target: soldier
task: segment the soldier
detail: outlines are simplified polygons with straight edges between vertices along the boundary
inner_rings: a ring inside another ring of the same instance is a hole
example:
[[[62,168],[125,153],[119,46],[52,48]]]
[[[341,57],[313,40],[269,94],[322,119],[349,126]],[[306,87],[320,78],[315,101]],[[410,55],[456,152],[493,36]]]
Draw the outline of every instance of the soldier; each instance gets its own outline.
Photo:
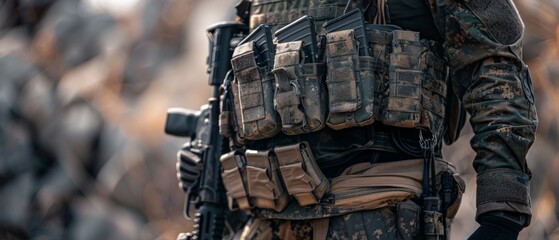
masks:
[[[449,144],[455,141],[464,122],[464,109],[471,115],[470,122],[475,134],[470,144],[477,154],[473,162],[477,175],[476,219],[481,225],[469,239],[516,239],[520,231],[530,223],[531,213],[528,186],[531,174],[526,162],[526,154],[533,142],[537,121],[529,71],[522,61],[521,47],[524,26],[511,0],[484,1],[478,0],[347,1],[343,0],[317,1],[295,1],[242,1],[238,6],[238,20],[250,26],[250,31],[268,31],[261,24],[266,24],[275,35],[274,44],[267,48],[276,57],[266,59],[257,38],[241,41],[232,56],[234,79],[223,85],[232,92],[231,114],[221,119],[229,119],[231,134],[225,134],[231,141],[231,152],[221,156],[223,182],[226,188],[229,207],[249,213],[251,217],[236,237],[243,239],[438,239],[449,237],[450,223],[458,208],[464,185],[453,166],[441,157],[442,140]],[[317,43],[294,40],[281,41],[281,28],[305,15],[312,17],[315,28],[306,29],[317,33]],[[181,187],[186,190],[196,178],[198,156],[187,148],[179,152],[178,174]],[[361,15],[368,24],[349,28],[336,24],[346,21],[353,12]],[[314,44],[318,53],[312,55]]]

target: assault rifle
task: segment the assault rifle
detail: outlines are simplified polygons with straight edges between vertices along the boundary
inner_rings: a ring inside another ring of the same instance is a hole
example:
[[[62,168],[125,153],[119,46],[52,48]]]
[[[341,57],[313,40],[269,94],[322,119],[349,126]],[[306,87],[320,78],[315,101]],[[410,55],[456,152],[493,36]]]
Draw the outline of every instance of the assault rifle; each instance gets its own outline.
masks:
[[[189,218],[190,203],[194,202],[197,209],[194,221],[194,232],[178,237],[184,239],[221,239],[223,235],[225,216],[227,203],[223,184],[221,180],[220,157],[224,152],[228,151],[228,144],[219,133],[220,95],[220,88],[226,75],[231,69],[230,61],[236,41],[249,30],[245,24],[232,22],[215,24],[207,29],[210,48],[208,62],[209,85],[213,87],[213,94],[207,106],[197,113],[190,111],[177,111],[177,109],[170,109],[167,114],[166,133],[173,135],[190,137],[193,144],[191,148],[198,150],[202,161],[202,168],[199,178],[188,188],[184,211],[185,217]]]
[[[280,29],[275,32],[274,35],[278,43],[281,43],[293,41],[303,41],[303,48],[305,52],[305,63],[316,63],[319,57],[318,55],[316,31],[313,18],[309,16],[304,16],[300,18]]]

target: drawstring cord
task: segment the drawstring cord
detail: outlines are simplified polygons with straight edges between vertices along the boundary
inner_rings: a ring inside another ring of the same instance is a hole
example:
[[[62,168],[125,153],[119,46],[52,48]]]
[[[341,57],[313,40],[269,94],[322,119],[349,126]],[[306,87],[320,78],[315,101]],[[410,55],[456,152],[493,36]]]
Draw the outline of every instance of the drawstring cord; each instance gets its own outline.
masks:
[[[373,20],[373,24],[385,24],[390,23],[390,19],[387,2],[389,0],[376,0],[377,4],[377,12],[374,19]],[[353,0],[348,0],[344,10],[344,14],[350,11],[352,8],[350,7]],[[373,0],[369,0],[367,6],[362,10],[367,13],[369,9]]]

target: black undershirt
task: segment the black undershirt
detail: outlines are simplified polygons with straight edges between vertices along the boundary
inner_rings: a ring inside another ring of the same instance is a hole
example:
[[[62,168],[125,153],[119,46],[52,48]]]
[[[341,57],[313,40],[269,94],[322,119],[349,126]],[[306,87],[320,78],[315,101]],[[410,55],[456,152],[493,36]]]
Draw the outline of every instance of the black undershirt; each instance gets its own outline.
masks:
[[[436,28],[432,16],[430,8],[424,0],[388,0],[388,8],[391,24],[399,26],[406,30],[420,32],[422,38],[425,38],[443,43],[444,40]]]

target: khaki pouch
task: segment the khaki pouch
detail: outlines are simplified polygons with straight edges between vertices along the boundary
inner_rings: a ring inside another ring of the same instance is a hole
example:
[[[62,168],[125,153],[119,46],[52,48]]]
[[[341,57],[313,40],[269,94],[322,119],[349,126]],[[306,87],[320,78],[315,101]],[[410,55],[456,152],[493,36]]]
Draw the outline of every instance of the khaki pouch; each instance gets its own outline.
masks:
[[[235,48],[231,62],[235,77],[233,84],[237,85],[234,93],[235,97],[239,103],[242,126],[240,128],[243,132],[243,137],[250,140],[257,140],[272,137],[280,131],[281,125],[279,117],[273,108],[274,80],[273,76],[270,72],[268,67],[258,67],[255,58],[255,49],[254,42],[250,41]]]
[[[375,85],[375,77],[373,71],[374,59],[369,56],[359,56],[358,40],[355,38],[353,30],[344,30],[326,34],[326,54],[327,72],[326,83],[328,91],[329,103],[329,114],[327,120],[327,125],[332,128],[337,130],[341,129],[368,125],[374,122],[373,112]]]
[[[255,207],[267,209],[271,209],[277,212],[283,210],[287,204],[288,196],[281,182],[278,170],[278,164],[274,155],[267,151],[246,150],[245,155],[247,161],[247,165],[246,169],[247,173],[248,194],[253,201]]]
[[[319,203],[324,194],[329,190],[329,182],[320,170],[307,143],[303,142],[297,144],[281,147],[276,147],[274,151],[278,160],[280,167],[281,176],[289,194],[293,196],[298,202],[300,206],[305,206]]]
[[[289,135],[295,135],[310,132],[317,131],[324,127],[324,121],[326,109],[324,100],[325,96],[325,92],[323,84],[323,75],[324,69],[323,64],[305,64],[300,62],[305,58],[302,49],[303,41],[295,41],[293,42],[280,43],[276,47],[276,53],[274,63],[274,68],[272,71],[275,76],[276,84],[276,89],[274,101],[274,109],[277,110],[281,118],[283,132]]]
[[[220,160],[222,167],[222,173],[221,173],[228,200],[228,205],[229,209],[234,210],[238,207],[240,209],[244,210],[248,210],[251,208],[247,193],[246,164],[246,160],[241,150],[237,150],[228,153],[221,156]]]

